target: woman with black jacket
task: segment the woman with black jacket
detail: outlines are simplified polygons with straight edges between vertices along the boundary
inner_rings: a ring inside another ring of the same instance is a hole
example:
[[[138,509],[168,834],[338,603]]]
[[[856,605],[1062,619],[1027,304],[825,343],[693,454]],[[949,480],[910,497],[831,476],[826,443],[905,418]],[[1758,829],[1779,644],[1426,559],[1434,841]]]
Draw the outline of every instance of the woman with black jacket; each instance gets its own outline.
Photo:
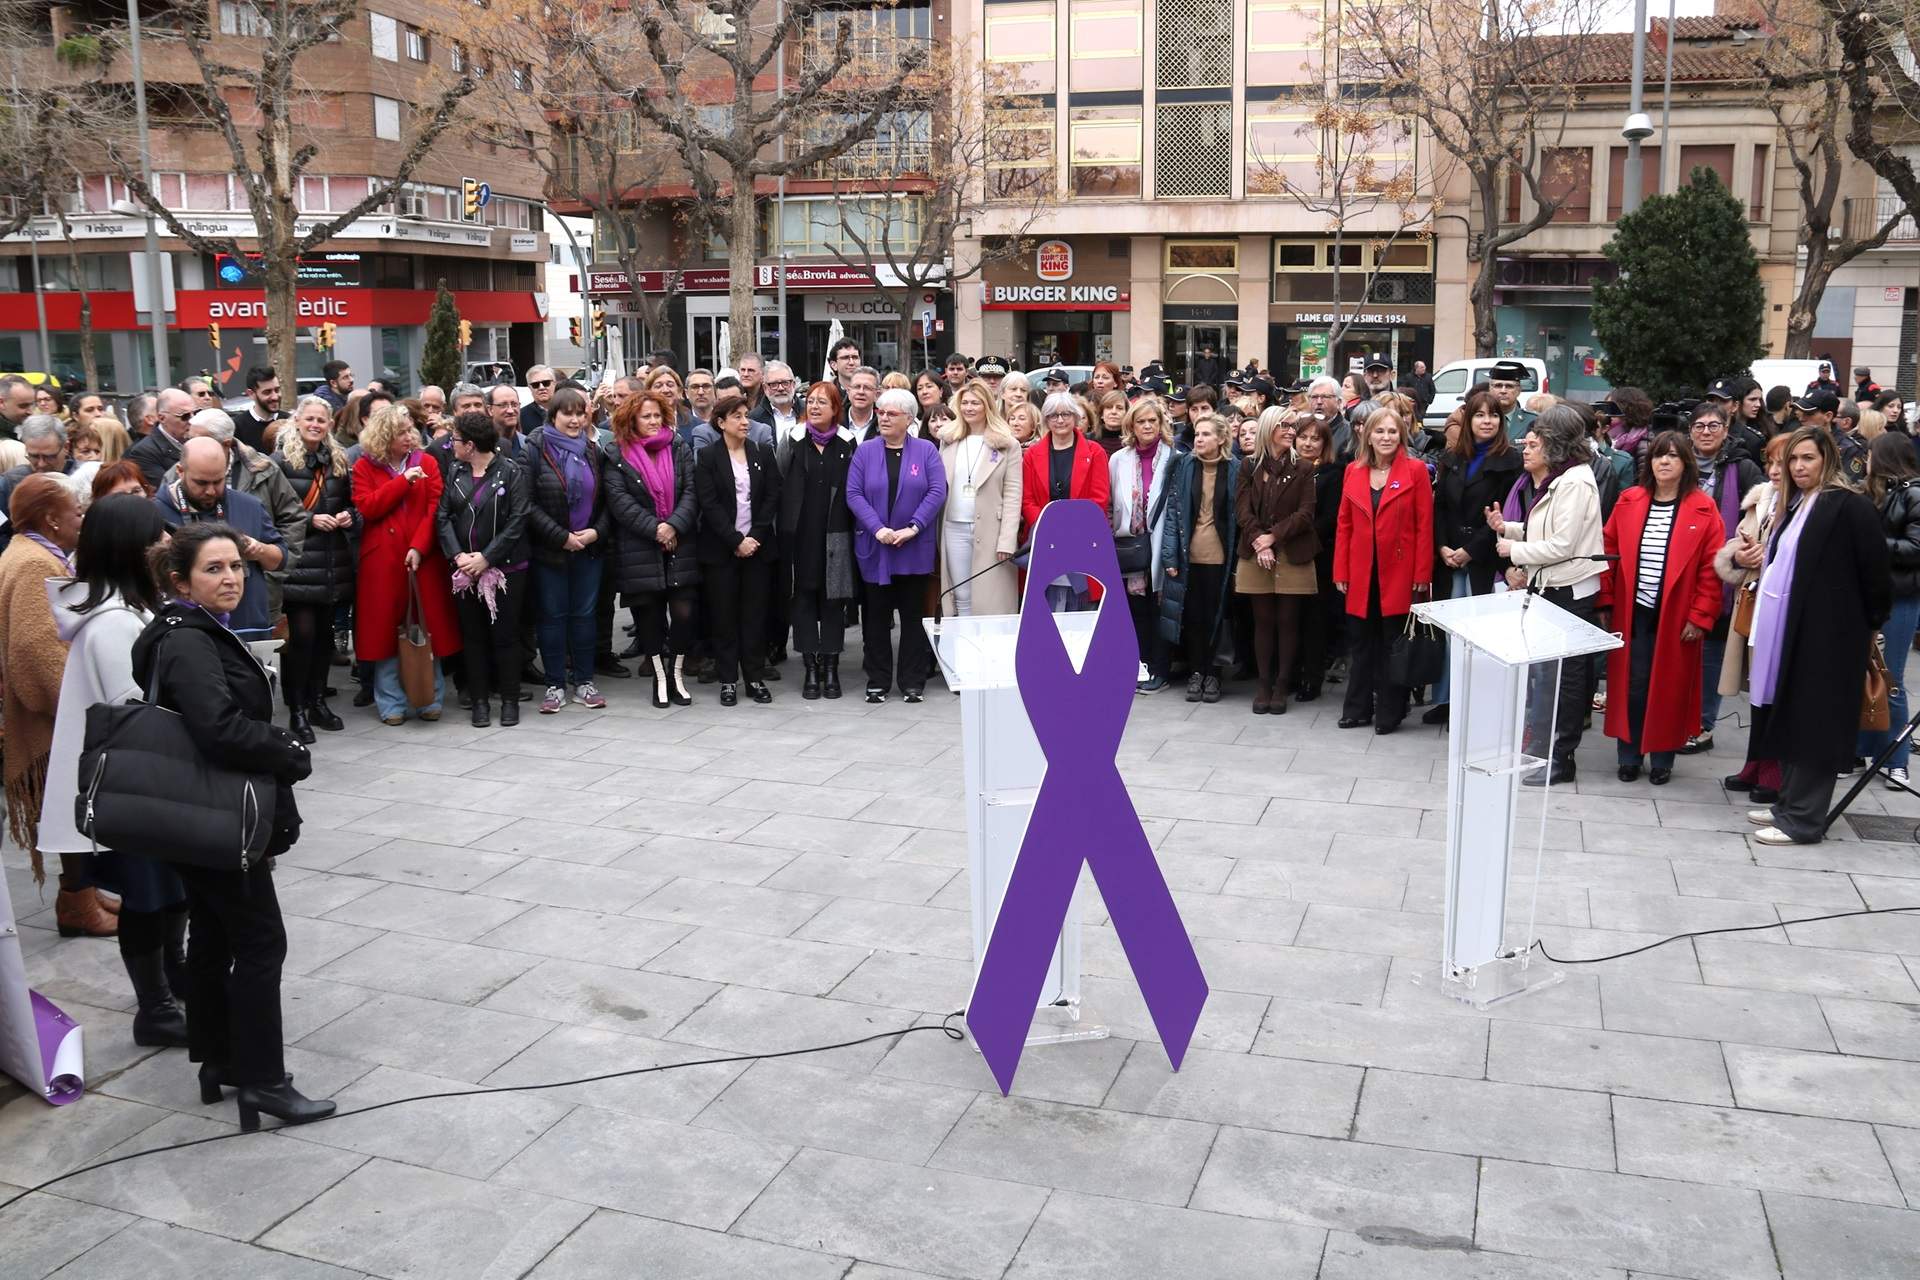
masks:
[[[251,774],[269,773],[275,780],[274,831],[260,861],[245,870],[217,870],[185,863],[173,864],[187,892],[190,913],[188,1030],[190,1059],[201,1064],[199,1075],[203,1103],[219,1102],[223,1086],[237,1087],[241,1131],[257,1131],[261,1112],[295,1125],[333,1114],[333,1102],[311,1100],[298,1093],[284,1065],[280,983],[287,940],[272,877],[273,859],[297,842],[301,823],[292,786],[312,773],[308,749],[288,730],[272,724],[272,690],[265,670],[224,621],[242,601],[248,570],[239,534],[226,525],[208,522],[176,528],[162,560],[171,596],[133,645],[132,659],[147,701],[179,715],[208,765]]]
[[[332,441],[332,407],[317,395],[300,399],[291,426],[281,430],[273,460],[281,469],[307,512],[306,538],[298,561],[287,571],[282,594],[289,635],[281,654],[281,676],[290,729],[305,745],[315,742],[314,728],[341,731],[345,724],[327,705],[324,695],[333,646],[333,619],[337,606],[354,598],[356,555],[354,541],[361,519],[352,501],[350,469],[345,451]]]
[[[571,387],[556,390],[548,406],[549,422],[527,436],[530,477],[528,517],[537,608],[536,633],[548,686],[540,707],[541,714],[557,714],[566,704],[570,684],[579,703],[592,710],[606,707],[606,701],[595,685],[596,615],[602,570],[601,558],[611,531],[605,504],[605,457],[597,443],[585,394]]]
[[[1485,520],[1485,508],[1502,504],[1523,470],[1520,452],[1513,447],[1497,402],[1485,391],[1470,395],[1459,411],[1460,421],[1440,462],[1435,482],[1436,597],[1447,599],[1491,593],[1507,567],[1494,550],[1497,539]],[[1434,704],[1421,716],[1424,724],[1440,724],[1448,721],[1450,671],[1444,671],[1435,689]]]
[[[723,707],[738,705],[738,683],[744,675],[748,696],[756,703],[770,703],[773,697],[764,682],[767,655],[765,619],[772,587],[773,542],[781,499],[781,480],[771,448],[748,439],[749,415],[745,398],[730,392],[719,398],[712,415],[720,440],[696,454],[694,466],[696,505],[700,517],[695,549],[703,571],[704,599]]]
[[[1889,730],[1861,733],[1856,755],[1873,760],[1904,727],[1911,711],[1904,675],[1920,616],[1920,456],[1911,437],[1893,430],[1876,437],[1868,447],[1867,494],[1879,511],[1890,562],[1892,590],[1891,612],[1881,628],[1881,643],[1890,678]],[[1907,783],[1911,740],[1903,740],[1882,768],[1889,790]]]
[[[778,527],[783,581],[776,589],[788,597],[794,649],[801,654],[805,670],[802,697],[807,700],[842,697],[839,663],[843,650],[847,608],[859,591],[853,556],[853,518],[847,504],[848,471],[856,447],[853,430],[841,424],[842,410],[839,395],[830,381],[808,389],[804,418],[774,444],[781,475]]]
[[[525,608],[530,551],[527,530],[529,491],[526,473],[509,458],[497,454],[498,432],[489,414],[470,410],[455,417],[449,439],[451,455],[435,520],[436,537],[452,571],[452,595],[462,634],[472,726],[484,728],[491,724],[490,699],[496,692],[502,699],[500,722],[504,728],[518,725],[521,668],[520,617]]]
[[[1306,604],[1301,619],[1298,660],[1294,665],[1294,697],[1299,702],[1312,702],[1320,696],[1331,664],[1346,653],[1345,598],[1333,586],[1332,566],[1338,511],[1344,475],[1333,440],[1332,428],[1326,421],[1303,413],[1297,420],[1294,452],[1299,461],[1313,468],[1314,500],[1314,526],[1318,547],[1314,560],[1317,600]]]
[[[614,538],[612,579],[633,613],[637,653],[651,659],[654,678],[653,706],[691,705],[684,674],[685,659],[697,644],[694,616],[701,571],[691,545],[682,545],[693,536],[696,518],[692,448],[670,425],[673,407],[660,395],[643,391],[631,396],[614,411],[612,419],[616,448],[606,468],[607,506]]]

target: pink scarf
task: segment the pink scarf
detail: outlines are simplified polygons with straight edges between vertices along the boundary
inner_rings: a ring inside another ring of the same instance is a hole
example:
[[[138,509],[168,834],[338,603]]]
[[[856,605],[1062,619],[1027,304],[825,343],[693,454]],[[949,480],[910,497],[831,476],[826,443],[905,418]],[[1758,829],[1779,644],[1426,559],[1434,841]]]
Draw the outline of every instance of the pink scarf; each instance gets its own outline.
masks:
[[[665,520],[672,514],[674,507],[674,490],[675,478],[671,445],[675,435],[670,427],[663,427],[646,437],[627,443],[623,448],[623,456],[644,480],[652,497],[656,519]]]

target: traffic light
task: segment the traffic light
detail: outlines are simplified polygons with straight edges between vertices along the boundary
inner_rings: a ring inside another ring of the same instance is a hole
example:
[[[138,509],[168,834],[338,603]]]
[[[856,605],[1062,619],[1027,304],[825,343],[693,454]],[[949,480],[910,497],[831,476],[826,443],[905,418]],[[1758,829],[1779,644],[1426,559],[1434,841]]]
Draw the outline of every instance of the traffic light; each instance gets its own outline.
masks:
[[[207,327],[207,334],[210,346],[217,352],[222,349],[221,338],[221,326],[216,323],[210,323]]]
[[[478,220],[481,208],[479,191],[481,183],[475,178],[468,177],[462,179],[463,217],[467,220]]]
[[[459,323],[459,345],[463,350],[471,345],[472,337],[472,326],[470,320],[462,319]]]
[[[592,313],[592,333],[595,340],[604,339],[606,332],[606,313],[604,307],[595,306]]]
[[[576,347],[581,345],[582,335],[582,323],[580,317],[574,317],[569,320],[570,332],[570,342]]]
[[[315,342],[316,347],[325,350],[332,350],[335,346],[337,325],[332,322],[324,322],[317,327]]]

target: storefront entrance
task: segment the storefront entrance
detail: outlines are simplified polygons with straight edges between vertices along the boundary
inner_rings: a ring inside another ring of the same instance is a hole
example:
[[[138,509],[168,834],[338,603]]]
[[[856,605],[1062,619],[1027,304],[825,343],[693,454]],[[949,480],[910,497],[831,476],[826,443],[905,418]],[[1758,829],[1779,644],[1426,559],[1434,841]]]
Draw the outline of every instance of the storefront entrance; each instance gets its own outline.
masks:
[[[1218,321],[1170,320],[1163,325],[1162,363],[1169,375],[1184,386],[1203,380],[1196,371],[1203,349],[1210,345],[1227,372],[1238,369],[1238,323]]]
[[[900,339],[902,327],[898,322],[878,321],[842,321],[841,326],[844,337],[858,343],[862,361],[883,374],[890,370],[907,371]],[[831,323],[809,321],[806,325],[806,368],[803,376],[816,377],[823,371],[831,344]]]

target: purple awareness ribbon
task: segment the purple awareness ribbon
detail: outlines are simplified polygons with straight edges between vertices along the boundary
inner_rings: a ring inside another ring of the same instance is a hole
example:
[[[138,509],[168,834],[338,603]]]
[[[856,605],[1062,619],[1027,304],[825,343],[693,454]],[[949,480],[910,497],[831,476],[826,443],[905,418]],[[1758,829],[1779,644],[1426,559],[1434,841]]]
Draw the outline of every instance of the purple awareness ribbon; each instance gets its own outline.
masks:
[[[966,1024],[1004,1094],[1010,1090],[1083,862],[1089,866],[1173,1068],[1178,1070],[1207,997],[1209,987],[1115,761],[1137,685],[1138,645],[1125,605],[1111,527],[1101,506],[1081,499],[1049,502],[1036,525],[1016,647],[1015,668],[1020,695],[1047,766],[968,1001]],[[1085,574],[1105,588],[1085,661],[1076,673],[1045,599],[1046,585],[1069,573]]]

